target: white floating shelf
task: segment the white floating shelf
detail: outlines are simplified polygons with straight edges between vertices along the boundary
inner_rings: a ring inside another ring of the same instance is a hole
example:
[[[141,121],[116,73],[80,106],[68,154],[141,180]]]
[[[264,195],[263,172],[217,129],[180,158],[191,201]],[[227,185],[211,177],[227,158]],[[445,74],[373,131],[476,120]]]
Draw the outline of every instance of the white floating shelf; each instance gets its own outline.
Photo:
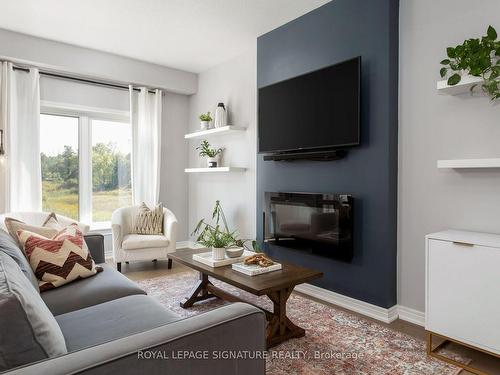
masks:
[[[437,167],[440,169],[462,169],[485,168],[500,168],[500,158],[489,158],[485,159],[466,159],[444,160],[437,160]]]
[[[241,132],[246,130],[246,128],[237,126],[233,126],[229,125],[227,126],[199,131],[193,133],[185,134],[184,138],[189,139],[209,136],[219,134],[227,134],[237,132]]]
[[[484,81],[481,77],[468,76],[463,76],[460,82],[456,85],[451,86],[447,84],[447,80],[442,80],[437,82],[437,89],[439,93],[443,94],[456,95],[464,93],[469,93],[472,86],[476,84],[479,85]],[[478,93],[482,91],[478,90]]]
[[[211,173],[222,172],[226,173],[233,172],[243,172],[247,169],[246,168],[234,167],[220,167],[210,168],[206,167],[208,168],[186,168],[185,171],[187,173]]]

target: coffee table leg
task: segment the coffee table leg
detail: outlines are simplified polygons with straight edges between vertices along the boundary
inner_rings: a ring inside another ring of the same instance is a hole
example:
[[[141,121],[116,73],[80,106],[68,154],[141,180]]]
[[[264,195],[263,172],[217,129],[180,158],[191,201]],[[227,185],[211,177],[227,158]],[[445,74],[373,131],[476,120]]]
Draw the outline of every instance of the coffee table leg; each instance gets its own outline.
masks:
[[[273,314],[269,317],[269,321],[266,334],[267,334],[267,346],[268,348],[276,345],[291,338],[297,338],[302,337],[306,334],[304,329],[294,324],[286,315],[286,303],[294,287],[289,288],[285,288],[275,292],[269,293],[268,296],[273,303]]]
[[[180,302],[180,306],[184,308],[188,308],[192,306],[196,302],[210,298],[217,297],[213,294],[207,290],[207,285],[212,283],[208,279],[208,275],[200,272],[200,278],[199,280],[192,289],[189,297],[187,297],[185,302]]]

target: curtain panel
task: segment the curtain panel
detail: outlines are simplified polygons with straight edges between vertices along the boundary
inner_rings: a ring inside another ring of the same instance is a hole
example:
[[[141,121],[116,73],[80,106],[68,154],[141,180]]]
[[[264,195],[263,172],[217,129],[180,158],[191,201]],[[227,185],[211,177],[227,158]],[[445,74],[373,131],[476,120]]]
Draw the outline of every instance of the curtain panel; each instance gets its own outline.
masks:
[[[138,205],[144,202],[151,207],[159,202],[160,178],[161,143],[162,119],[162,91],[156,89],[154,93],[150,93],[147,88],[140,88],[139,93],[130,85],[130,116],[132,127],[132,187],[134,204]]]
[[[27,72],[22,70],[15,70],[12,63],[6,62],[1,62],[0,81],[0,128],[4,130],[4,138],[5,154],[0,162],[0,212],[29,211],[41,211],[42,201],[40,147],[40,97],[39,74],[38,69],[31,69]]]

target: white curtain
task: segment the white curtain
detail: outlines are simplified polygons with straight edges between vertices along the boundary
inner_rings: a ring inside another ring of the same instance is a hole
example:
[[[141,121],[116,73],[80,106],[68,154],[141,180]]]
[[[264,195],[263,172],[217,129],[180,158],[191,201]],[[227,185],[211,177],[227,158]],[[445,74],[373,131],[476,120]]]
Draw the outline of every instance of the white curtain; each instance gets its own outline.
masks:
[[[28,69],[30,71],[14,70],[12,63],[2,61],[0,77],[0,128],[4,130],[4,138],[5,154],[0,166],[0,212],[29,211],[41,211],[42,196],[41,175],[40,146],[40,98],[39,73],[37,69]]]
[[[159,200],[160,178],[161,140],[162,98],[162,90],[157,90],[153,93],[149,93],[146,88],[140,88],[139,93],[130,85],[130,106],[132,130],[132,187],[134,204],[139,204],[143,202],[150,206],[157,204]]]

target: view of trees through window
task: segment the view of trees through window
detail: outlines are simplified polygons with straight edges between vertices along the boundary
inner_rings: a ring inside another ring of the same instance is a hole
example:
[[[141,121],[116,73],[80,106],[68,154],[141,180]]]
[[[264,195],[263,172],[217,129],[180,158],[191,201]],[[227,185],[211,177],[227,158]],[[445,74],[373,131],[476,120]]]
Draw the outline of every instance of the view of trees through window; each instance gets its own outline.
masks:
[[[91,181],[79,181],[80,168],[91,168],[80,163],[78,145],[78,133],[79,119],[74,117],[49,115],[41,114],[41,146],[42,188],[43,210],[52,211],[78,220],[82,210],[90,211],[90,207],[80,207],[78,202],[92,201],[91,217],[93,222],[101,222],[110,221],[112,212],[119,207],[130,205],[132,200],[131,189],[131,133],[130,124],[103,120],[89,120],[92,136],[90,153],[92,170]],[[81,199],[82,184],[91,184],[91,199]]]

